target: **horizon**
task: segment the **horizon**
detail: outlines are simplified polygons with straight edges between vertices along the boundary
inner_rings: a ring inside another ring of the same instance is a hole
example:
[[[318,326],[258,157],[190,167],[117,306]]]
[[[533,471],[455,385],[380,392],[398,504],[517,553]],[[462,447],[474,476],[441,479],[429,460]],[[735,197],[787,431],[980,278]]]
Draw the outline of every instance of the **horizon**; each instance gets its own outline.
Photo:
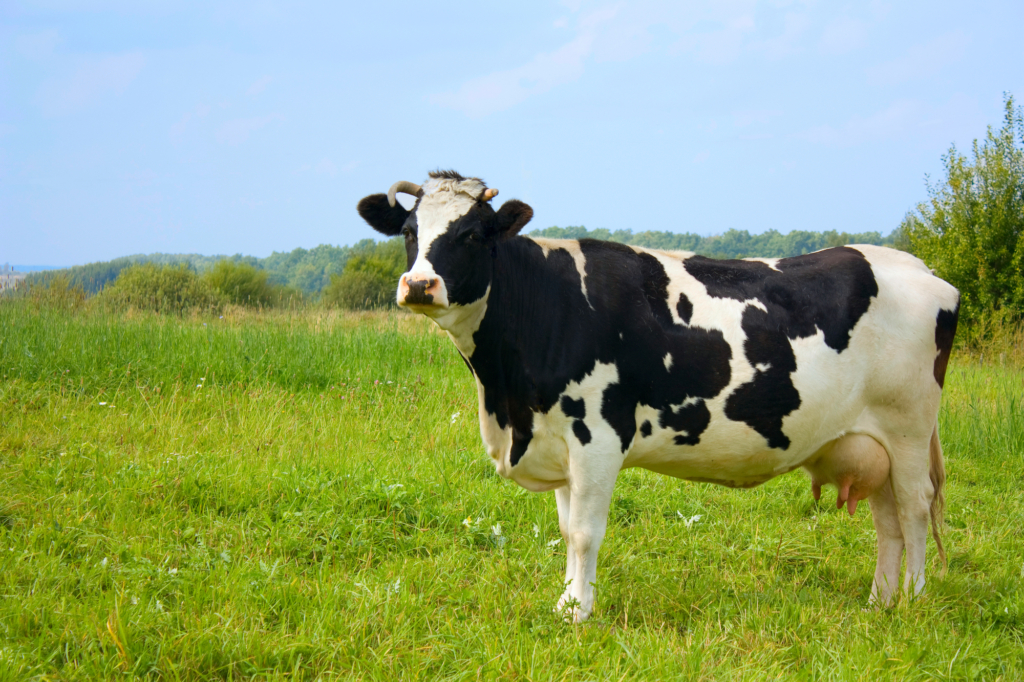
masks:
[[[262,261],[276,254],[288,254],[300,250],[309,251],[320,247],[339,248],[354,248],[359,241],[348,244],[318,244],[311,247],[296,247],[292,249],[272,252],[262,257],[242,252],[205,254],[196,252],[156,252],[123,254],[100,260],[64,265],[35,265],[13,264],[0,259],[0,267],[7,265],[15,272],[24,273],[41,272],[51,270],[59,270],[114,261],[123,258],[165,256],[196,256],[204,258],[232,259],[238,257],[247,258],[252,257]],[[550,229],[559,229],[561,226],[549,226],[545,228],[536,227],[523,232],[524,236]],[[397,237],[387,237],[377,234],[376,238],[371,237],[361,240],[385,241]],[[709,239],[724,237],[725,233],[698,236]],[[571,225],[561,229],[581,228],[594,231],[581,225]],[[771,229],[756,233],[742,230],[753,236],[766,234]],[[890,238],[896,228],[888,233],[879,233],[882,238]],[[829,230],[808,230],[803,232],[824,233]],[[787,235],[794,231],[801,231],[795,229],[777,233]],[[673,234],[698,234],[681,232],[663,231]],[[626,228],[626,231],[637,233]]]
[[[255,257],[379,237],[356,214],[355,203],[401,179],[418,182],[438,166],[482,177],[501,192],[496,203],[516,197],[532,205],[536,218],[527,230],[558,225],[719,235],[731,229],[788,234],[791,230],[892,233],[904,215],[928,197],[925,179],[942,177],[942,157],[954,144],[962,151],[1002,121],[1003,93],[1024,97],[1024,47],[1012,26],[1024,25],[1024,5],[1001,0],[976,4],[967,12],[954,2],[867,3],[861,6],[750,0],[686,5],[650,0],[625,5],[581,0],[485,7],[467,3],[439,13],[417,2],[378,7],[268,2],[252,7],[228,3],[68,3],[60,0],[0,6],[0,259],[65,267],[151,253],[249,254]]]

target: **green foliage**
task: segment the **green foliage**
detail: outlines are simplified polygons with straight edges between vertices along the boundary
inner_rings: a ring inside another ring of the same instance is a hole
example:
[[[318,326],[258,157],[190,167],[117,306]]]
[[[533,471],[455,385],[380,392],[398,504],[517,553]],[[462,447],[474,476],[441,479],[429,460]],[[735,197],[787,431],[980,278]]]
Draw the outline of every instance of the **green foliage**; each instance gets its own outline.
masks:
[[[1024,111],[1015,105],[1012,96],[1006,95],[1004,103],[1004,124],[997,132],[989,126],[985,140],[972,142],[972,159],[963,156],[954,145],[943,158],[945,177],[941,182],[928,183],[929,200],[918,205],[916,212],[907,215],[900,229],[908,234],[913,251],[942,277],[961,290],[961,318],[974,323],[986,316],[1018,322],[1024,316]]]
[[[268,306],[279,298],[278,288],[270,283],[268,273],[262,270],[258,270],[250,264],[235,262],[225,259],[219,261],[204,275],[204,279],[215,289],[220,292],[231,302],[238,305],[257,306]]]
[[[691,251],[703,255],[720,258],[767,257],[786,257],[804,254],[833,246],[858,243],[882,245],[892,245],[893,237],[883,238],[879,232],[851,233],[831,231],[817,232],[794,230],[786,234],[771,230],[752,236],[748,231],[731,229],[721,235],[706,237],[691,233],[678,233],[663,231],[647,231],[635,233],[628,229],[613,231],[601,228],[590,230],[582,226],[552,227],[531,231],[531,236],[562,239],[574,239],[589,238],[606,240],[654,249]]]
[[[116,307],[179,314],[192,311],[217,310],[224,304],[224,296],[185,264],[160,266],[150,262],[130,266],[122,271],[113,285],[103,291],[103,302]]]
[[[404,242],[400,237],[378,243],[362,242],[354,248],[341,275],[332,275],[329,283],[323,293],[323,300],[326,304],[352,310],[362,310],[394,306],[395,292],[400,276],[406,271],[407,259]]]
[[[66,275],[59,275],[49,279],[44,283],[35,284],[20,288],[16,295],[29,299],[36,308],[48,308],[69,311],[81,309],[87,297],[81,286],[72,283]]]

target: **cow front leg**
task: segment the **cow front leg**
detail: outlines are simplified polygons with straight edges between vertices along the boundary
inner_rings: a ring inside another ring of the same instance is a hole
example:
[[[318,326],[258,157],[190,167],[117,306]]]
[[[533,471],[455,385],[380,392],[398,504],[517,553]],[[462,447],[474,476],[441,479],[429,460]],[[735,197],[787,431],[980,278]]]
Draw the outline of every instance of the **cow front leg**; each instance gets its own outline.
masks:
[[[565,590],[559,604],[559,608],[571,599],[570,588],[576,569],[576,556],[572,549],[569,529],[571,496],[570,486],[566,485],[555,490],[555,494],[560,533],[566,548],[566,568],[564,582]]]
[[[584,621],[590,616],[593,608],[597,569],[598,552],[606,530],[611,499],[619,466],[609,467],[593,466],[570,477],[570,491],[571,503],[568,510],[567,558],[567,588],[555,608],[577,623]],[[572,571],[571,578],[568,571],[569,567]]]

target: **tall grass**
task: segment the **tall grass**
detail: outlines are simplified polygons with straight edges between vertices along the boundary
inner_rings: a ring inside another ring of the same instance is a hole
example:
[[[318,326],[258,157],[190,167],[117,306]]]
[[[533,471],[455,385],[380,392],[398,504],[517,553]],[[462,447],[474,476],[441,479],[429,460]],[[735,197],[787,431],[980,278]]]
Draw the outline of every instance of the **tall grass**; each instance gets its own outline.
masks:
[[[586,626],[564,624],[550,612],[560,591],[564,558],[552,496],[530,494],[495,476],[480,447],[473,383],[450,342],[417,318],[388,314],[240,313],[223,319],[59,314],[3,304],[0,313],[0,559],[0,678],[93,679],[140,676],[158,679],[1018,679],[1024,678],[1024,493],[1024,371],[956,355],[949,370],[941,427],[948,468],[948,573],[942,578],[932,551],[927,595],[886,610],[865,609],[874,561],[874,533],[867,510],[851,519],[828,502],[816,505],[802,475],[784,476],[752,491],[738,491],[628,470],[620,477],[599,570],[597,611]]]

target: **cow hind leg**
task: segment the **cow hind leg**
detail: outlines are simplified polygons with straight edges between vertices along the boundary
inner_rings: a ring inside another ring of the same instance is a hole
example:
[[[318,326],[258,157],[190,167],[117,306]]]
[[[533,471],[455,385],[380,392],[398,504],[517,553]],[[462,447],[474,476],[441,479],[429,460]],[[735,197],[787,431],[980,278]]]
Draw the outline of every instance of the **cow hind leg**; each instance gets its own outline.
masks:
[[[890,481],[906,552],[906,565],[903,585],[904,591],[908,596],[920,594],[924,590],[926,549],[929,523],[932,517],[932,503],[935,498],[936,487],[932,480],[930,462],[930,437],[922,439],[892,439],[892,464]]]
[[[904,549],[904,540],[896,505],[892,490],[891,484],[888,480],[868,498],[874,526],[876,530],[878,557],[871,592],[870,602],[886,606],[890,605],[897,587]]]

